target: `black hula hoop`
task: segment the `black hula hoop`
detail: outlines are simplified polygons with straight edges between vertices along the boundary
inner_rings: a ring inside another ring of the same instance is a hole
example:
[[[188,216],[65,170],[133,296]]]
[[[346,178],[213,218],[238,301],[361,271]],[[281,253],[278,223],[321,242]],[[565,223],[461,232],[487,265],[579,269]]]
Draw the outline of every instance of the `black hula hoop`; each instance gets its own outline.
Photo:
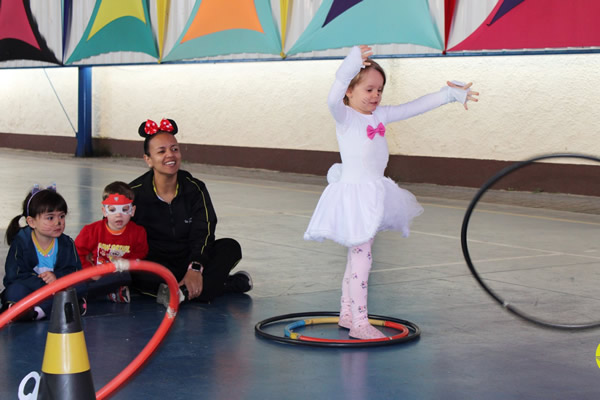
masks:
[[[567,330],[582,330],[600,327],[600,321],[579,324],[559,323],[552,322],[536,318],[520,310],[503,299],[488,286],[479,275],[474,266],[469,253],[467,242],[467,236],[468,224],[472,213],[476,205],[486,191],[501,179],[513,172],[533,163],[541,160],[557,158],[572,158],[583,159],[600,163],[600,159],[596,157],[582,154],[559,153],[539,156],[525,161],[516,163],[503,169],[485,183],[476,194],[469,205],[463,220],[461,232],[461,245],[463,254],[466,262],[473,276],[480,286],[497,302],[508,311],[520,318],[536,325],[548,328]]]
[[[265,327],[274,323],[296,318],[312,316],[318,316],[339,317],[339,312],[327,312],[317,311],[315,312],[307,312],[286,314],[272,317],[259,322],[255,326],[255,330],[256,334],[267,339],[279,342],[291,344],[321,347],[334,347],[338,348],[359,347],[372,347],[397,344],[413,340],[419,337],[421,332],[419,327],[415,324],[405,320],[389,317],[369,314],[369,318],[393,322],[405,326],[409,332],[406,336],[394,339],[382,341],[380,340],[375,341],[356,340],[356,342],[347,340],[337,342],[337,341],[320,342],[318,341],[306,341],[294,339],[283,336],[279,336],[268,333],[264,330]]]

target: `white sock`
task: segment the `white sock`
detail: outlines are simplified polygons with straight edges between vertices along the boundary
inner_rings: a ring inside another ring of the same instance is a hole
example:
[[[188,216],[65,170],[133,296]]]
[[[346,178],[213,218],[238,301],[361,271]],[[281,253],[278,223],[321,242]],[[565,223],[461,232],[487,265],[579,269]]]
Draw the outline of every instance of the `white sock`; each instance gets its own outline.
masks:
[[[40,320],[44,318],[46,315],[42,308],[38,306],[35,306],[34,309],[35,312],[37,312],[36,320]]]

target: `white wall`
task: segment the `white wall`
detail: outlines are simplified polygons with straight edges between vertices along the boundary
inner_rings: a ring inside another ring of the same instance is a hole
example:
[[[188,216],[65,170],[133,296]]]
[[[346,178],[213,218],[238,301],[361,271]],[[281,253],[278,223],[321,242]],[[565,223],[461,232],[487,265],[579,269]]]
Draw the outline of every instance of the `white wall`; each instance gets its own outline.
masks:
[[[437,90],[449,79],[473,81],[475,89],[481,92],[480,101],[465,112],[458,104],[452,104],[418,117],[390,125],[387,136],[392,154],[507,160],[523,159],[537,154],[555,152],[582,152],[600,156],[600,142],[596,140],[600,127],[600,103],[598,93],[600,85],[600,54],[564,55],[399,58],[379,60],[389,76],[382,103],[391,104],[408,101],[423,94]],[[93,68],[93,137],[138,140],[137,127],[145,119],[174,118],[180,126],[179,140],[185,143],[337,151],[333,122],[325,103],[329,88],[340,60],[293,61],[101,67]],[[74,136],[69,120],[77,127],[77,70],[73,68],[0,70],[0,132],[70,136]],[[67,113],[62,112],[58,99],[63,103]],[[59,98],[54,94],[50,82],[55,86]]]
[[[0,69],[0,132],[9,133],[21,133],[47,135],[75,136],[74,130],[69,123],[70,118],[76,131],[77,127],[77,68],[36,68],[34,69]],[[63,106],[67,112],[63,112]]]

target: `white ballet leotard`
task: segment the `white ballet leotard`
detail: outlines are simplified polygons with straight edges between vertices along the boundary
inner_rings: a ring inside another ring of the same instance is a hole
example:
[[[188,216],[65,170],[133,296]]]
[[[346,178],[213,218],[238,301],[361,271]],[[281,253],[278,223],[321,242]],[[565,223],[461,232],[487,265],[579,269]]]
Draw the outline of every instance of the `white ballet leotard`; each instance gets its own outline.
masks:
[[[377,232],[387,230],[400,231],[405,237],[409,235],[411,221],[424,211],[412,193],[399,187],[395,182],[383,175],[388,162],[389,154],[386,138],[377,134],[371,140],[367,135],[367,126],[376,128],[381,122],[384,126],[389,123],[409,118],[456,100],[464,102],[466,98],[466,90],[444,87],[438,92],[432,93],[405,104],[394,106],[380,106],[370,115],[362,114],[343,103],[344,96],[350,82],[363,66],[360,48],[354,47],[345,59],[336,74],[336,78],[328,97],[328,106],[336,122],[336,132],[342,163],[333,165],[328,174],[328,185],[322,194],[304,235],[304,239],[320,241],[329,239],[347,247],[363,244],[374,238]]]

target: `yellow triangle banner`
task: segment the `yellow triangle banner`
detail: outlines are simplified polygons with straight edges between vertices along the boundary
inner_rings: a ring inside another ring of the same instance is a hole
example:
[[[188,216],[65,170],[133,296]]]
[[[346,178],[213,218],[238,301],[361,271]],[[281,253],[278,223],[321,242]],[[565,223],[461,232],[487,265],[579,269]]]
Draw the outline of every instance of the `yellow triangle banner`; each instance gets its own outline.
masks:
[[[91,38],[99,31],[107,25],[120,18],[130,16],[138,19],[145,24],[146,22],[144,12],[144,8],[141,1],[123,0],[103,0],[99,7],[97,15],[93,25],[89,33],[87,40]]]

